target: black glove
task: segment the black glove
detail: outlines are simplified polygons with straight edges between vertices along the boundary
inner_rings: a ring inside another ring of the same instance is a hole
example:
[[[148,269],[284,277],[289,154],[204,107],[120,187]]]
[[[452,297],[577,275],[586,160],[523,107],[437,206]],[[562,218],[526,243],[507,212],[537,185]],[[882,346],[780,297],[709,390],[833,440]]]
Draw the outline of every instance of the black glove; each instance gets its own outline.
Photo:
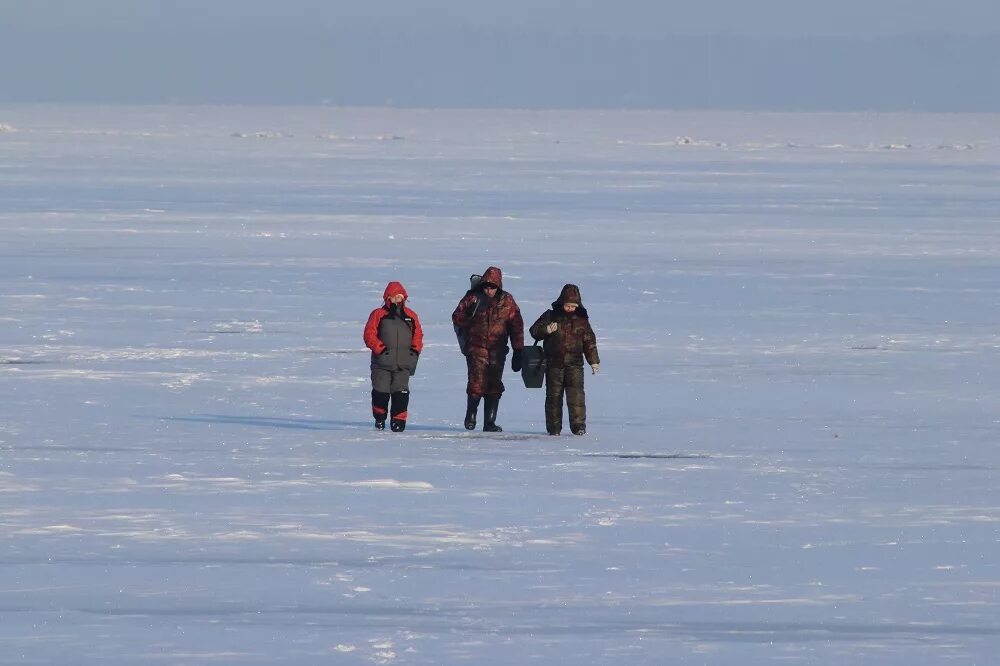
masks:
[[[511,368],[513,372],[520,372],[522,367],[522,350],[514,350],[512,355]]]
[[[420,352],[415,349],[416,348],[411,347],[410,350],[413,354],[419,356]]]
[[[381,355],[386,356],[384,355],[389,355],[390,353],[389,349],[386,347],[381,354]]]

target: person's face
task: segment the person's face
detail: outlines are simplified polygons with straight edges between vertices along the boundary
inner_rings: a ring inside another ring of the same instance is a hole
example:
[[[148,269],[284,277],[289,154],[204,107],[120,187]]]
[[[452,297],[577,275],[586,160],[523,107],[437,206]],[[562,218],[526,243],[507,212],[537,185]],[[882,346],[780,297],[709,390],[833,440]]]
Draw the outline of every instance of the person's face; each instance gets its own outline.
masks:
[[[401,304],[404,300],[404,296],[401,294],[395,294],[389,297],[390,303],[395,304]]]
[[[563,303],[563,311],[569,314],[571,314],[575,312],[579,306],[574,303]]]
[[[486,295],[492,296],[496,293],[498,289],[498,285],[488,284],[484,284],[484,291],[488,294]]]

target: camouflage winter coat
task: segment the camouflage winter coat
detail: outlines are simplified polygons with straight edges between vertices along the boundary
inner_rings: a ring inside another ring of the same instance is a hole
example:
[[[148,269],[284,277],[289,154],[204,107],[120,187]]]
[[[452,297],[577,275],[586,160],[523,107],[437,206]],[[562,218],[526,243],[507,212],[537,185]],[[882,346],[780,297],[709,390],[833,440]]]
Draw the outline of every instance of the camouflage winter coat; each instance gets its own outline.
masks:
[[[590,324],[586,309],[582,306],[579,289],[574,285],[567,283],[556,301],[552,303],[552,309],[543,313],[529,329],[531,336],[537,340],[542,340],[547,364],[550,367],[582,366],[584,357],[587,363],[592,365],[600,363],[595,334]],[[563,303],[575,303],[580,306],[572,313],[568,313],[563,310]],[[553,333],[547,334],[545,329],[551,322],[557,322],[558,328]]]
[[[502,274],[499,268],[489,267],[483,275],[480,286],[466,293],[457,306],[452,315],[454,325],[460,329],[466,340],[466,355],[497,358],[506,355],[508,339],[514,350],[523,350],[524,340],[524,325],[520,310],[512,295],[502,289]],[[499,288],[492,299],[487,296],[481,285],[487,283],[497,284]]]

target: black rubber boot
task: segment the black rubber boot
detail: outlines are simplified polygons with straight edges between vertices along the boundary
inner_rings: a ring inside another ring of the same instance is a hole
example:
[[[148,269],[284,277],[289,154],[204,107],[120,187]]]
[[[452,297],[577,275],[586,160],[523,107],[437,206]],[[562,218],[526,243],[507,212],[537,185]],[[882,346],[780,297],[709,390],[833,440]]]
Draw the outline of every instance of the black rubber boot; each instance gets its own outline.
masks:
[[[410,395],[408,390],[405,390],[391,393],[390,424],[390,428],[392,432],[401,432],[405,429],[408,412],[408,404]]]
[[[372,404],[372,410],[375,421],[375,428],[378,430],[384,430],[390,399],[390,394],[371,390]]]
[[[467,430],[474,430],[477,424],[477,413],[481,397],[479,396],[468,395],[467,402],[467,410],[464,422],[464,425]]]
[[[485,396],[484,417],[484,425],[483,430],[486,432],[502,432],[502,428],[495,423],[500,396]]]

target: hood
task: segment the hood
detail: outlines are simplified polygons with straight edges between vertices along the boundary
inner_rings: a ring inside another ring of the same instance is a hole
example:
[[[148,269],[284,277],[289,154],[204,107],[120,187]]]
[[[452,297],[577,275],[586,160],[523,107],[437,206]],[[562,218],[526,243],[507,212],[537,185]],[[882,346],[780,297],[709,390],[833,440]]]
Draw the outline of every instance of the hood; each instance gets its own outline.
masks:
[[[498,267],[490,266],[484,272],[480,284],[487,283],[492,283],[497,285],[501,290],[503,289],[502,276],[502,271]]]
[[[404,301],[409,297],[402,283],[396,281],[392,281],[387,284],[383,294],[383,299],[387,302],[393,295],[402,294],[404,298]]]
[[[553,307],[560,307],[566,303],[575,303],[581,307],[583,306],[580,293],[579,286],[572,284],[566,284],[562,289],[558,299],[553,303]]]

